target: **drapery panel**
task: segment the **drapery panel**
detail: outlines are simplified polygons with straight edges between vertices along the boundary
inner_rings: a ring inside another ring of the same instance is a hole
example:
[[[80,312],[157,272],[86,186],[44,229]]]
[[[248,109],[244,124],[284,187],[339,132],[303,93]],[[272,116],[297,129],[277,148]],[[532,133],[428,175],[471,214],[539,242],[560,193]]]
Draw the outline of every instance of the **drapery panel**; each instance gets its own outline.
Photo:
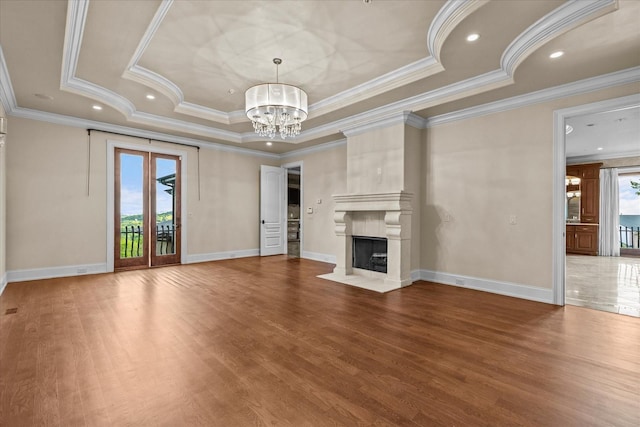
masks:
[[[599,215],[600,219],[599,230],[599,256],[620,256],[619,225],[619,193],[618,172],[617,168],[605,168],[600,170],[600,200]]]

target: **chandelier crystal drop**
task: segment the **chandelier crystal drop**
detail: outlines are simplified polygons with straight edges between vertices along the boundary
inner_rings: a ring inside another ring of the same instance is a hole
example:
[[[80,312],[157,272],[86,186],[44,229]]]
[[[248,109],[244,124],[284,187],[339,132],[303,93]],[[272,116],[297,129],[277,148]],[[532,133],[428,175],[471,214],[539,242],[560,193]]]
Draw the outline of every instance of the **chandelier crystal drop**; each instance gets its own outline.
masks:
[[[302,130],[301,124],[308,116],[307,95],[303,90],[295,86],[278,83],[278,75],[275,83],[266,83],[257,85],[250,88],[245,92],[246,113],[248,118],[252,121],[254,130],[259,136],[273,138],[279,133],[282,139],[296,137]],[[276,73],[278,73],[278,66],[282,63],[281,59],[275,57],[273,61],[276,66]]]

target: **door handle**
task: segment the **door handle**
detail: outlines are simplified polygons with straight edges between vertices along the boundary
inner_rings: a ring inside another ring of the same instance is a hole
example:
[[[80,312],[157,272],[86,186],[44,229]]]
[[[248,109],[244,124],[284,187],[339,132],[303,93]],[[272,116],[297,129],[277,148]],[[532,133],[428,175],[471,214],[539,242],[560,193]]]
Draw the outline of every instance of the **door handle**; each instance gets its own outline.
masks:
[[[261,223],[264,224],[265,224],[265,220],[262,220]]]

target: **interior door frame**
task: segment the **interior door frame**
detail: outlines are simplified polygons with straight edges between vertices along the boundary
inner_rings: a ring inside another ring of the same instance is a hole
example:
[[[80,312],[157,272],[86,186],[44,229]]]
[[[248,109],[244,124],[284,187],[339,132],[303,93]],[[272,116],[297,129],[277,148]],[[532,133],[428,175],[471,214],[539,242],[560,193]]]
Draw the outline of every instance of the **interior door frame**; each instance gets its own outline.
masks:
[[[180,157],[181,186],[180,208],[181,218],[181,247],[180,260],[181,264],[187,264],[188,260],[187,256],[188,250],[188,224],[187,205],[188,183],[187,175],[188,165],[188,152],[184,150],[160,147],[149,144],[143,144],[126,142],[115,140],[107,139],[106,145],[107,165],[107,183],[106,218],[107,222],[106,227],[106,246],[107,272],[114,272],[114,248],[115,244],[114,240],[115,218],[115,187],[114,183],[115,171],[115,148],[120,148],[138,151],[143,151],[151,153],[166,154]]]
[[[286,179],[287,179],[288,170],[293,168],[300,167],[300,213],[299,217],[300,253],[300,258],[303,258],[304,238],[304,217],[305,213],[304,206],[304,170],[303,161],[297,161],[295,162],[287,163],[280,166],[285,169],[285,188],[287,183]],[[285,209],[284,216],[286,221],[287,215],[288,197],[288,193],[289,192],[285,191],[287,198],[285,205]]]
[[[552,191],[553,195],[552,214],[552,287],[554,304],[565,306],[566,252],[566,244],[565,240],[566,226],[564,205],[566,196],[565,184],[566,166],[566,159],[565,120],[577,116],[640,106],[640,94],[631,95],[567,108],[553,111],[553,168]],[[593,157],[594,161],[599,159]]]

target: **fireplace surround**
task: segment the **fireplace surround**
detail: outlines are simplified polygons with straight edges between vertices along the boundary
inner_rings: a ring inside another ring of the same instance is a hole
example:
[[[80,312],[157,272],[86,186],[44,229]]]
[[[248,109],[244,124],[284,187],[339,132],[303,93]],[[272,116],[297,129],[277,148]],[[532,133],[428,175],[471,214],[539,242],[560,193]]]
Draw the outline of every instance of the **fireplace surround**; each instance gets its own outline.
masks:
[[[381,292],[385,292],[403,287],[411,284],[410,270],[411,250],[411,236],[412,194],[404,191],[362,194],[346,194],[333,196],[335,204],[334,214],[335,230],[338,240],[336,251],[336,266],[332,274],[320,276],[328,279]],[[380,235],[376,236],[375,232],[366,234],[376,237],[383,237],[387,239],[387,273],[364,274],[353,266],[353,228],[360,230],[367,229],[377,230]]]

